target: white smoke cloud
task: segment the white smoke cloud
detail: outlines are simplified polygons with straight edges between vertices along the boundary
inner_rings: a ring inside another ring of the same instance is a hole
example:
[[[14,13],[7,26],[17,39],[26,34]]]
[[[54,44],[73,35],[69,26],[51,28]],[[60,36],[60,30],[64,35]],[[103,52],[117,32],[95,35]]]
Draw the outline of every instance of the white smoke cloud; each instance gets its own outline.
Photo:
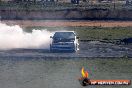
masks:
[[[17,25],[13,26],[9,26],[5,24],[1,23],[0,24],[0,49],[6,49],[21,48],[26,48],[41,49],[49,49],[51,40],[50,37],[52,34],[52,33],[46,30],[33,30],[32,33],[28,33],[23,31],[23,29],[19,26]]]

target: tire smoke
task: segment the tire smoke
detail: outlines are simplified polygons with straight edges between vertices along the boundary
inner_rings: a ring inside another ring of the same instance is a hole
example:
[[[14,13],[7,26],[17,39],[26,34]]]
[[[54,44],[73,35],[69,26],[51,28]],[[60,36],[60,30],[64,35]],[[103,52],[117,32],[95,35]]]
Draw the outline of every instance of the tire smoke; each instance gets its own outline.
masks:
[[[24,32],[22,28],[21,27],[17,25],[13,26],[9,26],[5,24],[1,23],[0,24],[0,50],[12,49],[19,48],[34,49],[49,49],[51,40],[50,37],[52,34],[52,33],[46,30],[32,30],[32,32],[30,33]]]

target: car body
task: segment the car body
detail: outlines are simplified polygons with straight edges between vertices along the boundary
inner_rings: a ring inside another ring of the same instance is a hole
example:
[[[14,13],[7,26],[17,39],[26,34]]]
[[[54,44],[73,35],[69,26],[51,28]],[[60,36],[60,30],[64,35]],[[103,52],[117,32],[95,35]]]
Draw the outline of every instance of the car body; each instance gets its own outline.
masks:
[[[52,41],[50,45],[50,51],[53,52],[63,51],[66,52],[64,51],[71,52],[76,52],[78,49],[78,44],[79,46],[78,42],[78,38],[76,36],[75,32],[71,31],[68,31],[64,32],[55,32],[53,36],[49,37],[52,38]]]
[[[131,44],[132,44],[132,38],[127,38],[123,39],[119,42],[121,42],[122,45],[122,43],[126,45]]]

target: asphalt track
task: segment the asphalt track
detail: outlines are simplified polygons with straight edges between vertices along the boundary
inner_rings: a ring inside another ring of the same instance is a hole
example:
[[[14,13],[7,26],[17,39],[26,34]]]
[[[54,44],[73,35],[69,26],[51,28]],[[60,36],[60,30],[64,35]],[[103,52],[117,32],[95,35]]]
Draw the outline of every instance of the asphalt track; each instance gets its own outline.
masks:
[[[92,41],[90,42],[80,42],[79,45],[79,51],[75,52],[77,53],[62,52],[64,53],[60,52],[53,53],[46,49],[19,49],[5,50],[1,50],[0,53],[0,58],[8,58],[12,57],[19,58],[25,58],[23,57],[28,58],[52,58],[50,59],[55,58],[87,58],[91,57],[94,58],[99,57],[104,58],[108,57],[108,58],[125,57],[132,57],[132,46],[131,44],[125,45],[117,45],[109,43],[104,43],[97,41]]]

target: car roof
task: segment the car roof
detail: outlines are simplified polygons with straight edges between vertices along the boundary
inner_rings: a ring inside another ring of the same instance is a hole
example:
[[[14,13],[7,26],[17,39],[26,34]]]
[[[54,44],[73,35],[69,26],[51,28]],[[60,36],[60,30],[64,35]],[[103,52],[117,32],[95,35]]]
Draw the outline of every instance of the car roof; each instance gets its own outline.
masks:
[[[73,31],[58,31],[54,33],[71,33],[69,32],[74,33],[76,32]]]

